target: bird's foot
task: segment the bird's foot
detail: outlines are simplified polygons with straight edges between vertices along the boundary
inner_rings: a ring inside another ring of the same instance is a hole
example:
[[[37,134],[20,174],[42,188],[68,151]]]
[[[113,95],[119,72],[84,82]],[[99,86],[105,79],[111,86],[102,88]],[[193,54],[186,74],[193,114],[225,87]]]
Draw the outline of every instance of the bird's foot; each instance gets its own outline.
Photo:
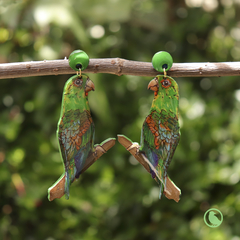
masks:
[[[137,155],[139,152],[139,144],[137,142],[133,142],[131,146],[127,148],[128,151],[135,150],[136,150]]]

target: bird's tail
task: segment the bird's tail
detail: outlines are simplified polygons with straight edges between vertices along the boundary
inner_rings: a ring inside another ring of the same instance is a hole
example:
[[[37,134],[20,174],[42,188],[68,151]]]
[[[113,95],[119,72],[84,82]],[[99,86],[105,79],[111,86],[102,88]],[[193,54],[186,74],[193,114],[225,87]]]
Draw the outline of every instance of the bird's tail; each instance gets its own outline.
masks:
[[[65,197],[68,201],[69,197],[69,193],[70,183],[69,174],[67,170],[65,173]]]
[[[166,188],[166,178],[164,178],[165,180],[164,180],[164,184],[162,183],[162,181],[159,181],[159,184],[160,184],[160,193],[159,193],[159,199],[161,199],[162,196],[162,193],[163,193],[164,189]],[[163,185],[164,185],[164,186]]]

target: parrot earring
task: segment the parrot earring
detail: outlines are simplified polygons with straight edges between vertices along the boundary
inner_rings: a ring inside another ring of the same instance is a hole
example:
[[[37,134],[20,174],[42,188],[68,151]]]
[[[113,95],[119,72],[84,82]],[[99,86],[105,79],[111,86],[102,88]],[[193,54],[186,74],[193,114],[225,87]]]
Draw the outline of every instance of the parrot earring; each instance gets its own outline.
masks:
[[[69,55],[69,64],[71,68],[77,72],[77,74],[68,79],[64,87],[60,117],[58,122],[57,131],[57,137],[59,144],[60,155],[64,165],[65,171],[53,186],[48,189],[48,198],[50,202],[56,198],[60,198],[65,194],[67,200],[69,197],[69,189],[72,182],[76,179],[94,163],[98,158],[109,150],[115,143],[115,138],[109,138],[100,144],[94,145],[94,133],[95,133],[93,121],[91,117],[88,101],[88,94],[90,91],[95,89],[94,84],[87,75],[81,73],[82,71],[87,68],[89,61],[88,55],[82,50],[76,50]]]
[[[149,114],[144,121],[141,134],[141,145],[134,143],[129,139],[123,135],[118,135],[118,140],[143,166],[152,176],[160,186],[160,191],[159,198],[161,198],[162,192],[168,199],[172,199],[178,202],[180,198],[181,191],[170,179],[166,173],[179,141],[180,137],[179,116],[179,112],[178,108],[179,104],[179,91],[177,82],[172,78],[168,76],[166,72],[171,68],[173,61],[171,55],[166,52],[162,51],[157,53],[153,56],[152,63],[154,68],[158,71],[164,73],[164,75],[158,75],[148,83],[148,89],[154,91],[154,97]]]

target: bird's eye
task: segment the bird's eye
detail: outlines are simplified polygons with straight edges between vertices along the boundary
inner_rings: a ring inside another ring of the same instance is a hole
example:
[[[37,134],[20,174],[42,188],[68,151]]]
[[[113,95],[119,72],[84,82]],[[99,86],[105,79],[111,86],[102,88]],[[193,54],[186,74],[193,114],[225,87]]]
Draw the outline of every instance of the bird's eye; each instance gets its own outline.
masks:
[[[82,84],[82,80],[80,78],[76,78],[78,79],[75,79],[74,84],[77,86],[81,86]]]
[[[167,88],[171,85],[171,83],[169,79],[164,79],[161,81],[162,87]]]

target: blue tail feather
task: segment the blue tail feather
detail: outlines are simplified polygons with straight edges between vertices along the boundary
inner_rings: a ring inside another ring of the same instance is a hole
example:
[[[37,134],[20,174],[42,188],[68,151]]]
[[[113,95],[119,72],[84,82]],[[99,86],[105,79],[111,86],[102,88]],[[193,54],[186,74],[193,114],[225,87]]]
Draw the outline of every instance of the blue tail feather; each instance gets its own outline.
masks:
[[[65,197],[68,201],[69,197],[69,190],[70,184],[68,171],[66,171],[65,174]]]
[[[78,178],[79,178],[80,174],[80,173],[82,170],[86,160],[85,152],[83,151],[80,152],[80,150],[77,155],[74,158],[76,168],[76,172],[75,177]]]

